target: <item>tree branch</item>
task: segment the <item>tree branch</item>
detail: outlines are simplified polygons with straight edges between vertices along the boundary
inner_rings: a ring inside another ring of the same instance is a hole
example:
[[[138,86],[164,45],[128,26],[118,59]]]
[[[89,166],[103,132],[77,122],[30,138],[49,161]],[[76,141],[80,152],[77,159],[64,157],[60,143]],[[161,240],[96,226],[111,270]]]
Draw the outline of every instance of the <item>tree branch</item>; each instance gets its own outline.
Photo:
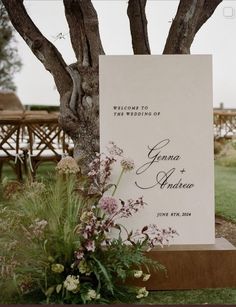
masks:
[[[92,0],[63,0],[65,9],[65,12],[70,31],[71,42],[79,65],[88,66],[97,66],[98,64],[99,55],[104,53],[100,37],[98,21],[97,13],[96,12],[91,1]]]
[[[211,17],[215,10],[218,6],[223,0],[205,0],[204,7],[203,5],[202,13],[200,15],[196,29],[196,34],[198,31],[207,20]]]
[[[22,0],[2,0],[3,3],[7,11],[12,24],[28,45],[37,58],[41,61],[46,69],[53,75],[56,86],[61,96],[65,94],[66,92],[71,91],[72,81],[66,69],[66,65],[67,66],[58,50],[56,48],[51,42],[47,40],[35,25],[29,16],[25,8]]]
[[[195,36],[200,15],[202,14],[203,7],[206,0],[180,0],[180,1],[176,15],[172,23],[167,39],[165,47],[163,53],[166,54],[189,54],[191,45]]]
[[[147,22],[145,10],[147,0],[129,0],[128,5],[127,13],[129,18],[130,24],[131,35],[132,39],[132,43],[134,54],[150,54],[150,48],[149,44],[147,26]]]

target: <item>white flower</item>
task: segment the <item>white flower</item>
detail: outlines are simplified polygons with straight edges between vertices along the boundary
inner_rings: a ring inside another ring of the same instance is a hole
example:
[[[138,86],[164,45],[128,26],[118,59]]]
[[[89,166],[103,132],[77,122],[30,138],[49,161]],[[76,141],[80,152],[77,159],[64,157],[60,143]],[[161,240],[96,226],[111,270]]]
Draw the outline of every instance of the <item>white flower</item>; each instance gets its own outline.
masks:
[[[123,158],[120,163],[124,171],[130,171],[134,169],[135,165],[133,160],[129,158]]]
[[[56,167],[56,171],[57,170],[59,174],[75,174],[79,172],[80,170],[77,163],[74,158],[73,158],[69,156],[66,157],[61,159],[58,163]]]
[[[150,276],[152,275],[149,274],[145,274],[144,273],[143,278],[142,280],[145,281],[149,280]]]
[[[79,276],[70,275],[69,274],[64,282],[64,285],[65,289],[74,293],[78,292],[79,290],[79,286],[80,282],[79,281]]]
[[[149,292],[147,291],[145,287],[143,287],[139,289],[137,294],[136,298],[141,299],[139,298],[147,297]]]
[[[109,144],[111,146],[107,147],[107,149],[108,153],[112,156],[122,156],[123,152],[123,150],[117,146],[114,142],[110,141]]]
[[[100,294],[97,294],[95,290],[91,289],[89,290],[88,291],[86,297],[87,300],[89,301],[93,300],[98,299],[100,298]]]
[[[136,270],[135,272],[134,270],[134,277],[136,278],[140,278],[143,274],[144,273],[140,270]]]

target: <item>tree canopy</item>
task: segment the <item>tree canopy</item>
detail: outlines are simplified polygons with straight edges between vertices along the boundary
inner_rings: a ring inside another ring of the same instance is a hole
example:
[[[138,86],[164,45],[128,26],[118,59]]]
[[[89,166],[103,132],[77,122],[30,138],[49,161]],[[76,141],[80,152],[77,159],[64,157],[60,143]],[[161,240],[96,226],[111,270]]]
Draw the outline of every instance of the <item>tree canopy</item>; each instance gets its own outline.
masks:
[[[21,62],[19,58],[17,50],[15,46],[14,32],[14,28],[12,26],[5,8],[0,0],[0,91],[15,91],[16,89],[13,78],[15,72],[19,71],[21,67]]]

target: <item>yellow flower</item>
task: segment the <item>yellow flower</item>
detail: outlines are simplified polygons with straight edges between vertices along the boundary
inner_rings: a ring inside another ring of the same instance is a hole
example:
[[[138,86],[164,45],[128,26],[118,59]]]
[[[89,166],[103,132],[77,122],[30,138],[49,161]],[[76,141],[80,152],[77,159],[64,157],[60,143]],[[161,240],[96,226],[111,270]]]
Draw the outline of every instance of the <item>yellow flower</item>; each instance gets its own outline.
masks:
[[[64,266],[60,264],[52,264],[51,269],[53,272],[58,273],[62,273],[64,270]]]
[[[90,275],[91,274],[91,270],[89,266],[84,259],[82,260],[81,260],[78,266],[79,272],[82,274]]]
[[[53,257],[51,256],[49,256],[48,259],[48,261],[52,263],[53,262],[55,261]]]

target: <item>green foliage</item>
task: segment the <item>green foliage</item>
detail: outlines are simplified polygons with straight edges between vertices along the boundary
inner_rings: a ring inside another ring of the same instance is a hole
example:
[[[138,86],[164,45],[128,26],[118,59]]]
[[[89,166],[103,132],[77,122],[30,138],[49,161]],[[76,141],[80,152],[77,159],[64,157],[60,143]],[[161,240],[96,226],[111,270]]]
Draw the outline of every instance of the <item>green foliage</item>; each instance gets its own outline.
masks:
[[[81,203],[73,191],[73,184],[70,180],[66,185],[57,180],[56,185],[52,185],[47,189],[41,183],[34,183],[25,188],[25,192],[19,199],[7,207],[2,206],[0,214],[1,233],[4,233],[0,240],[1,250],[1,259],[5,259],[6,265],[0,264],[4,267],[8,267],[9,274],[4,275],[9,284],[8,276],[12,280],[13,275],[18,286],[17,292],[25,293],[36,287],[40,287],[43,293],[47,291],[47,283],[54,280],[54,276],[47,277],[47,272],[50,268],[51,262],[61,262],[65,265],[71,265],[70,261],[77,246],[75,235],[73,230],[77,224],[77,218]],[[14,275],[11,274],[10,269],[14,270]]]
[[[6,11],[1,1],[0,2],[0,91],[11,90],[17,90],[13,80],[13,76],[15,72],[18,72],[21,67],[21,62],[19,58],[17,53],[17,49],[15,46],[14,31],[12,26],[10,22]]]
[[[96,241],[96,250],[86,253],[80,262],[76,260],[75,252],[81,249],[83,242],[80,231],[82,217],[89,212],[94,199],[86,200],[77,192],[75,176],[59,176],[55,182],[48,183],[46,188],[44,184],[37,182],[26,184],[23,194],[16,196],[7,206],[1,205],[0,210],[0,233],[5,234],[0,237],[0,270],[1,274],[0,287],[4,289],[1,303],[40,303],[69,303],[80,304],[95,301],[101,303],[118,302],[130,300],[134,300],[138,289],[126,286],[127,279],[133,277],[135,269],[143,269],[148,274],[150,270],[163,268],[144,254],[144,246],[141,242],[130,246],[125,244],[121,237],[111,240],[110,244],[104,247],[100,244],[103,239],[98,237]],[[65,280],[75,278],[71,281],[76,281],[77,276],[79,281],[79,287],[73,291],[68,290],[65,285]],[[99,216],[99,210],[96,210]]]

